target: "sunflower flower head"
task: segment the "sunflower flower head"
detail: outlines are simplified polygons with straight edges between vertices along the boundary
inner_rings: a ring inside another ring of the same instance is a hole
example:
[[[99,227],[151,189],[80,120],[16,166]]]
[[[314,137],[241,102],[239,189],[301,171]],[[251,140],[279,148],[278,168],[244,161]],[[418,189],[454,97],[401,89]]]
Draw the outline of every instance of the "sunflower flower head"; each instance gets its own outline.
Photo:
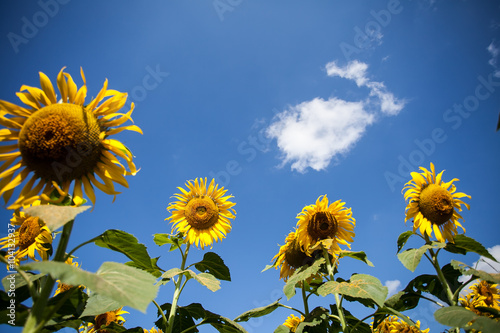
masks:
[[[482,280],[474,284],[469,288],[470,292],[464,296],[461,296],[459,300],[460,305],[474,312],[479,315],[483,316],[494,317],[491,313],[483,311],[479,308],[492,308],[500,312],[500,290],[497,284],[491,284],[486,281]]]
[[[62,283],[60,280],[57,280],[57,288],[54,295],[55,296],[68,290],[74,287],[73,285],[70,285]],[[69,257],[65,262],[66,264],[71,265],[78,268],[79,267],[79,263],[75,261],[76,262],[74,262],[72,257]],[[82,286],[80,286],[78,287],[83,289],[86,287]]]
[[[234,196],[230,195],[225,196],[226,190],[216,184],[213,178],[209,185],[206,179],[199,178],[193,181],[191,180],[186,183],[187,190],[181,187],[177,188],[182,192],[174,195],[178,201],[173,202],[168,205],[167,210],[171,212],[171,216],[165,219],[172,223],[172,232],[175,233],[179,232],[185,235],[185,241],[190,244],[194,244],[198,247],[212,246],[214,240],[216,242],[225,238],[227,233],[231,231],[231,226],[230,219],[234,219],[236,212],[232,207],[236,204],[228,200]]]
[[[20,106],[0,99],[0,123],[4,128],[0,128],[0,142],[6,143],[0,146],[0,194],[7,204],[16,188],[24,183],[18,197],[9,208],[15,209],[39,199],[51,201],[50,194],[55,191],[59,192],[61,201],[68,195],[73,185],[73,202],[79,206],[83,201],[83,191],[95,205],[95,187],[108,194],[115,196],[120,193],[114,190],[114,182],[128,188],[125,175],[134,175],[137,171],[133,161],[133,155],[122,143],[109,137],[124,130],[128,130],[143,133],[136,125],[120,126],[131,119],[134,103],[126,114],[117,112],[125,105],[127,94],[108,89],[107,79],[95,98],[86,103],[87,86],[83,70],[81,70],[83,85],[79,89],[70,75],[64,72],[64,67],[57,76],[58,98],[51,80],[44,74],[40,72],[40,88],[23,85],[17,95],[24,105]],[[128,169],[119,161],[118,157],[126,162]]]
[[[315,204],[305,206],[301,212],[297,216],[298,220],[297,225],[297,237],[300,245],[306,253],[311,254],[317,243],[328,239],[333,241],[328,242],[329,246],[328,250],[330,254],[334,255],[341,251],[339,244],[345,245],[349,248],[355,234],[353,230],[356,222],[352,215],[351,208],[344,207],[345,203],[340,200],[338,200],[330,204],[326,195],[318,197]]]
[[[304,321],[305,317],[301,315],[301,317],[300,318],[292,314],[285,320],[285,321],[283,325],[290,329],[291,332],[296,332],[296,330],[299,324]]]
[[[436,175],[434,164],[430,163],[430,170],[420,166],[422,173],[411,172],[412,179],[407,183],[403,189],[405,198],[408,202],[405,211],[406,215],[405,222],[413,218],[413,232],[419,230],[422,236],[431,238],[433,231],[436,238],[439,242],[454,242],[454,237],[458,232],[457,228],[460,227],[465,233],[465,230],[458,220],[463,218],[458,212],[462,210],[461,204],[470,209],[469,205],[460,199],[466,197],[470,199],[470,196],[460,192],[456,192],[456,186],[452,183],[459,180],[455,178],[448,182],[443,182],[442,177],[444,170]]]
[[[156,329],[155,327],[152,327],[151,330],[149,330],[143,329],[144,333],[162,333],[164,332],[160,329]]]
[[[119,325],[123,326],[125,320],[122,315],[130,312],[128,312],[123,310],[123,307],[120,308],[113,311],[109,311],[105,313],[99,315],[94,318],[94,323],[88,323],[86,329],[88,333],[112,333],[107,331],[104,327],[110,325],[111,323],[115,323]],[[80,332],[84,332],[85,328],[82,324],[79,329]]]
[[[52,253],[52,245],[53,239],[52,234],[44,221],[37,217],[31,216],[17,209],[13,214],[13,218],[11,220],[11,224],[18,227],[14,232],[5,237],[0,240],[1,249],[7,248],[9,263],[13,263],[18,266],[21,261],[27,260],[27,258],[38,261],[36,254],[38,254],[42,260],[47,260]],[[38,205],[39,201],[33,203],[33,205]]]
[[[382,321],[376,328],[372,328],[372,332],[377,333],[394,333],[398,332],[413,333],[428,333],[430,329],[420,330],[420,321],[417,321],[415,325],[411,326],[405,322],[401,320],[396,316],[389,316]]]
[[[280,279],[282,279],[286,282],[291,275],[295,272],[295,270],[305,265],[311,264],[313,262],[313,258],[311,256],[304,252],[298,241],[297,236],[297,231],[295,230],[288,234],[285,240],[285,244],[281,246],[278,253],[273,258],[274,263],[273,265],[276,269],[280,268]]]

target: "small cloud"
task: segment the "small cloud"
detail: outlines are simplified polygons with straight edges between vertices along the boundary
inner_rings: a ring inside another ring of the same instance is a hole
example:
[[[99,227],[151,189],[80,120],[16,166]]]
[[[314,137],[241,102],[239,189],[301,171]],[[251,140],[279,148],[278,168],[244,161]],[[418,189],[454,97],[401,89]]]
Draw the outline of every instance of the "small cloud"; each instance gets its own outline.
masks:
[[[317,171],[323,170],[337,157],[350,151],[365,132],[367,127],[375,121],[377,108],[386,115],[397,115],[407,102],[395,98],[393,94],[388,91],[383,83],[370,80],[367,72],[368,64],[357,61],[351,61],[345,67],[340,67],[334,62],[327,63],[325,67],[328,76],[337,76],[355,81],[358,87],[366,87],[370,89],[369,96],[376,96],[376,100],[369,98],[359,101],[346,101],[336,97],[332,97],[327,100],[319,97],[298,104],[276,115],[266,131],[268,138],[277,140],[277,145],[282,154],[282,166],[291,162],[291,169],[303,173],[309,167]]]
[[[493,40],[488,47],[487,48],[487,49],[491,56],[491,58],[488,62],[495,70],[494,74],[496,77],[500,77],[500,70],[498,67],[498,58],[500,54],[500,48]]]
[[[278,114],[276,119],[267,130],[267,135],[271,138],[277,140],[278,148],[283,152],[283,165],[292,161],[291,169],[304,173],[308,166],[317,171],[325,169],[336,155],[345,153],[350,150],[363,134],[367,126],[374,121],[374,115],[365,112],[363,102],[350,102],[335,98],[325,100],[321,98],[315,98],[292,107],[288,110]]]
[[[378,98],[380,102],[380,108],[382,112],[391,115],[396,115],[404,108],[406,101],[397,99],[392,93],[388,91],[383,82],[370,81],[367,75],[368,64],[355,60],[348,63],[346,66],[342,67],[337,66],[336,62],[331,62],[326,65],[327,75],[330,76],[337,76],[348,79],[354,80],[359,87],[366,87],[370,89],[370,96],[374,96]]]
[[[388,296],[392,296],[393,295],[399,291],[399,287],[401,286],[401,282],[398,280],[387,280],[384,285],[388,288]]]
[[[487,258],[481,256],[478,261],[474,262],[471,266],[472,268],[490,273],[494,273],[496,274],[500,273],[500,245],[496,245],[492,247],[487,249],[490,254],[498,261],[496,262]],[[459,278],[459,282],[464,282],[468,280],[471,276],[463,276]],[[469,286],[474,283],[477,281],[473,281]],[[464,288],[465,291],[468,288]]]

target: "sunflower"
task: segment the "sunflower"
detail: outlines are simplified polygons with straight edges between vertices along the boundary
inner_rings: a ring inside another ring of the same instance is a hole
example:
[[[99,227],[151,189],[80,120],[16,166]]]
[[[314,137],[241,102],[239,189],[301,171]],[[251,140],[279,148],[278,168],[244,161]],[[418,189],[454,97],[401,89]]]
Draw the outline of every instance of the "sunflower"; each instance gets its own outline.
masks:
[[[235,210],[231,208],[236,204],[227,200],[233,195],[224,196],[227,191],[222,186],[220,189],[213,178],[207,188],[207,179],[200,179],[191,180],[186,183],[187,190],[180,187],[177,188],[183,193],[173,195],[179,200],[169,204],[167,210],[173,210],[172,215],[166,219],[173,223],[172,228],[173,233],[180,232],[185,235],[186,241],[190,244],[200,245],[202,249],[206,246],[212,246],[214,240],[216,241],[224,239],[226,235],[231,229],[231,224],[229,219],[234,219],[236,214]]]
[[[286,282],[291,275],[295,272],[295,270],[307,264],[312,263],[313,259],[312,257],[304,252],[298,242],[297,235],[297,231],[295,230],[287,235],[284,245],[280,247],[279,252],[273,258],[274,263],[273,265],[276,269],[280,268],[280,279],[282,279]]]
[[[125,320],[122,315],[130,312],[124,311],[122,306],[120,308],[113,311],[109,311],[105,313],[99,315],[95,317],[94,322],[96,323],[87,323],[87,327],[82,325],[79,329],[80,332],[84,332],[86,328],[88,333],[107,333],[107,329],[101,329],[101,327],[110,325],[113,322],[119,325],[123,326]]]
[[[402,321],[396,316],[389,316],[382,321],[376,328],[372,328],[372,332],[377,333],[395,333],[399,332],[412,333],[428,333],[430,329],[420,330],[420,321],[417,321],[415,325],[413,326],[408,325],[406,322]]]
[[[62,283],[60,280],[57,280],[58,285],[54,295],[55,296],[68,290],[74,287],[74,286]],[[79,266],[78,262],[73,262],[73,259],[74,258],[70,257],[65,261],[66,264],[71,265],[78,268]],[[78,287],[83,289],[86,287],[82,286],[80,286]]]
[[[463,202],[460,198],[466,197],[470,199],[470,196],[460,192],[455,192],[456,188],[453,182],[459,180],[455,178],[448,182],[443,182],[442,177],[444,170],[437,175],[433,163],[430,163],[430,170],[420,166],[422,173],[412,172],[412,180],[406,183],[402,191],[406,190],[404,197],[408,202],[405,211],[406,215],[405,222],[413,218],[413,232],[419,230],[423,237],[432,237],[432,230],[439,242],[454,242],[454,237],[458,232],[457,227],[464,229],[458,220],[464,218],[457,212],[462,210],[461,204],[470,209],[469,205]]]
[[[62,68],[57,77],[57,84],[60,94],[58,102],[55,90],[49,78],[43,73],[39,72],[41,88],[23,85],[17,95],[25,106],[20,106],[0,99],[0,125],[5,126],[0,131],[0,142],[11,142],[0,147],[0,194],[7,204],[15,188],[26,181],[17,199],[9,208],[14,209],[38,199],[50,200],[50,195],[55,189],[61,194],[60,201],[65,198],[73,184],[73,199],[76,205],[83,203],[83,191],[95,205],[94,186],[108,194],[116,196],[119,192],[114,191],[114,182],[128,188],[124,175],[134,175],[137,171],[133,161],[133,155],[122,143],[109,137],[124,130],[128,130],[142,133],[141,129],[134,125],[122,126],[130,117],[134,108],[134,102],[126,114],[116,112],[125,105],[127,94],[108,89],[107,79],[95,98],[85,105],[87,89],[84,73],[81,69],[83,86],[78,89],[71,76]],[[129,171],[123,166],[117,157],[126,161]],[[96,177],[101,178],[102,184]]]
[[[305,317],[301,315],[301,317],[300,318],[292,314],[285,320],[285,321],[283,325],[290,329],[291,332],[295,332],[299,324],[304,321]]]
[[[332,240],[328,249],[329,253],[333,255],[341,251],[339,244],[343,244],[350,248],[350,243],[355,235],[353,231],[355,224],[355,220],[352,216],[351,208],[344,208],[345,203],[340,200],[338,200],[330,204],[326,195],[319,196],[315,204],[304,207],[301,213],[297,215],[298,220],[297,225],[297,236],[299,243],[306,253],[310,254],[313,250],[314,245],[321,241],[329,239]]]
[[[473,285],[469,288],[471,292],[464,296],[459,298],[460,305],[474,312],[479,315],[483,316],[494,317],[491,313],[486,312],[476,309],[480,307],[488,308],[492,308],[500,311],[500,291],[497,284],[491,284],[486,281],[482,280],[481,281]]]
[[[164,332],[160,329],[156,329],[154,326],[153,328],[150,329],[152,330],[147,331],[149,330],[143,329],[144,333],[162,333]]]
[[[53,239],[50,230],[40,218],[31,216],[18,209],[13,213],[13,217],[10,221],[12,226],[19,226],[16,230],[0,240],[1,249],[8,248],[8,254],[9,264],[19,265],[20,261],[25,261],[27,256],[33,260],[38,261],[35,255],[38,253],[42,260],[47,260],[52,251],[52,245]],[[33,206],[39,205],[40,201],[34,201]]]

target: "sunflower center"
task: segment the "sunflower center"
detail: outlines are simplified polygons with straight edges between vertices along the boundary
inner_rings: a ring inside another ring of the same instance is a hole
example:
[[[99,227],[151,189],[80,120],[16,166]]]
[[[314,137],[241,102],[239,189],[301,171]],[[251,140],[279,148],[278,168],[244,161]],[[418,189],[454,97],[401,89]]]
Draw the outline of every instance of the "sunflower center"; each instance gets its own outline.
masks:
[[[187,221],[193,228],[200,229],[205,229],[209,228],[215,224],[218,220],[219,216],[219,212],[218,208],[214,202],[210,197],[202,195],[200,197],[191,199],[187,204],[185,210],[185,217]]]
[[[79,105],[64,103],[59,103],[46,106],[32,114],[25,122],[20,132],[19,139],[19,147],[23,161],[29,169],[33,171],[38,178],[61,183],[68,180],[78,179],[93,171],[101,155],[102,148],[99,136],[101,130],[97,119],[92,112]]]
[[[419,209],[423,216],[429,220],[430,222],[439,226],[445,223],[452,218],[454,212],[453,203],[453,198],[447,190],[436,184],[430,184],[421,191],[419,205]]]
[[[313,258],[309,256],[304,253],[301,248],[297,239],[294,239],[290,245],[287,249],[285,253],[285,258],[287,263],[292,267],[296,269],[301,267],[311,262]]]
[[[313,215],[308,224],[307,229],[308,233],[315,241],[329,238],[329,237],[333,238],[336,234],[338,229],[338,223],[334,215],[329,212],[325,211],[326,212],[317,212]]]
[[[117,321],[117,317],[114,311],[110,311],[103,314],[98,315],[95,319],[95,331],[99,330],[102,326],[107,326],[111,324],[112,322],[116,322]]]
[[[19,229],[19,240],[18,242],[20,251],[21,251],[27,248],[36,241],[36,237],[41,233],[41,224],[38,217],[32,217],[30,216],[23,222]]]

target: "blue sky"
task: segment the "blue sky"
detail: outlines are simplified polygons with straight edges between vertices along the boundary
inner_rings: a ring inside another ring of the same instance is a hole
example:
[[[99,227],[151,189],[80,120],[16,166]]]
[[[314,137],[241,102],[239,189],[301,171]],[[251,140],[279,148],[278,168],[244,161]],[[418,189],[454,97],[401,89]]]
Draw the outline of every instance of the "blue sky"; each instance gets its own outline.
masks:
[[[353,272],[372,274],[395,289],[402,289],[414,276],[396,259],[396,236],[412,227],[404,224],[405,203],[401,191],[411,171],[433,162],[439,170],[445,169],[444,180],[458,179],[457,190],[471,195],[471,210],[463,212],[465,232],[500,256],[500,230],[497,216],[500,161],[500,132],[495,132],[500,106],[500,4],[496,1],[405,0],[369,1],[254,1],[242,0],[178,1],[95,1],[43,0],[0,3],[0,53],[4,65],[0,67],[0,99],[18,103],[15,94],[23,84],[39,87],[38,71],[46,73],[53,80],[64,65],[80,87],[79,67],[85,71],[90,98],[96,95],[107,77],[110,88],[129,93],[129,100],[137,104],[132,117],[145,134],[122,132],[116,136],[132,150],[141,169],[112,204],[112,198],[99,192],[94,210],[77,217],[69,248],[112,228],[127,231],[147,245],[152,256],[162,256],[158,264],[165,269],[179,266],[178,257],[153,243],[152,234],[170,232],[166,208],[177,187],[196,177],[213,177],[235,197],[237,216],[227,238],[213,247],[231,269],[232,282],[222,282],[222,289],[213,293],[192,281],[181,296],[180,305],[201,301],[205,308],[230,318],[252,308],[270,303],[283,296],[278,271],[271,270],[261,273],[295,225],[297,213],[325,193],[330,200],[343,199],[357,221],[352,249],[365,251],[375,268],[347,259],[341,263],[339,275],[347,279]],[[76,253],[83,268],[94,272],[103,261],[127,261],[125,257],[90,244]],[[291,313],[281,308],[268,316],[250,321],[245,327],[250,332],[272,332]],[[125,327],[152,327],[157,313],[152,305],[145,314],[130,310]],[[432,308],[426,304],[408,314],[433,331],[440,329],[432,321]],[[164,286],[156,300],[160,303],[171,302],[172,286]],[[453,258],[471,264],[479,259],[474,255]],[[430,265],[422,264],[416,274],[432,273]],[[203,256],[202,250],[189,253],[192,263]],[[301,299],[297,297],[283,303],[300,307]],[[332,304],[332,299],[315,299],[318,305]],[[11,212],[1,209],[2,220],[10,219]],[[356,315],[365,310],[348,304]],[[209,327],[200,327],[201,332],[215,331]]]

